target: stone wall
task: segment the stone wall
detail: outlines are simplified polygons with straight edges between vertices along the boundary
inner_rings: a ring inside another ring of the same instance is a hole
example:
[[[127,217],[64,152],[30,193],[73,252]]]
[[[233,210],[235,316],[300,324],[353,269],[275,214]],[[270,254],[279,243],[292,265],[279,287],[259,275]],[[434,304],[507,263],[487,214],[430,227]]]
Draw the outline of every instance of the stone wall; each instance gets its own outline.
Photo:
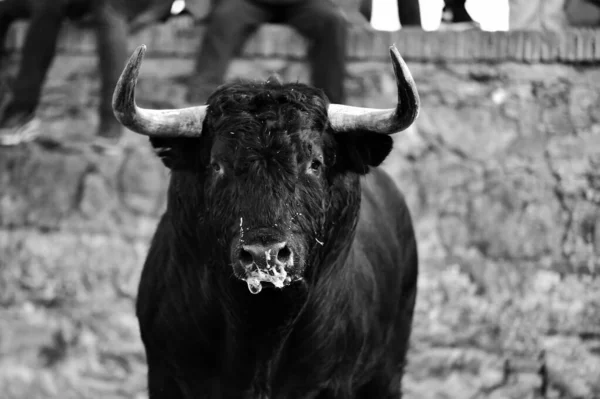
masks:
[[[408,398],[538,398],[545,385],[547,398],[592,398],[600,396],[600,288],[597,277],[600,260],[600,78],[598,31],[577,31],[546,35],[522,32],[445,34],[407,30],[391,33],[356,30],[351,34],[346,82],[350,104],[389,108],[395,101],[394,78],[386,48],[395,41],[410,66],[421,96],[423,111],[413,128],[395,136],[395,151],[384,165],[406,193],[417,225],[422,266],[418,304],[406,390]],[[145,398],[145,362],[133,309],[137,282],[150,235],[163,208],[168,175],[143,138],[131,135],[125,152],[114,156],[101,156],[90,150],[89,143],[95,126],[98,85],[92,37],[69,27],[66,32],[43,95],[40,115],[45,122],[46,133],[38,142],[14,149],[0,149],[0,390],[2,398]],[[154,28],[130,40],[132,46],[145,42],[150,49],[141,73],[138,98],[141,105],[166,107],[186,105],[181,77],[191,71],[193,50],[201,30],[180,19],[168,25]],[[276,71],[286,80],[308,80],[309,72],[304,60],[305,42],[287,28],[270,26],[260,29],[228,71],[228,79],[240,77],[263,78]],[[18,49],[23,31],[18,28],[11,40]],[[8,68],[14,71],[15,52]]]

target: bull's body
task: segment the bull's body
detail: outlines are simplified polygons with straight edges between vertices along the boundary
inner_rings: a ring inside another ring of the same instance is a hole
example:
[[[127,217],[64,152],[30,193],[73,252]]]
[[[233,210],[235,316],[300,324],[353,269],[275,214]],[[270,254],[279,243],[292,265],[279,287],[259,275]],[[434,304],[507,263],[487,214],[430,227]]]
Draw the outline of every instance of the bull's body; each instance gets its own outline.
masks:
[[[315,296],[300,286],[277,290],[265,290],[258,295],[251,295],[244,284],[221,276],[222,282],[212,281],[194,289],[210,289],[213,302],[195,303],[195,308],[185,309],[186,295],[197,296],[181,288],[192,284],[173,276],[169,278],[164,272],[171,256],[171,249],[167,243],[176,241],[176,221],[164,214],[153,239],[140,284],[137,310],[143,339],[147,349],[149,368],[148,382],[151,398],[394,398],[400,397],[400,384],[410,332],[415,298],[418,260],[412,223],[405,201],[389,176],[377,168],[363,179],[360,213],[354,239],[348,243],[349,251],[345,259],[330,259],[330,262],[344,262],[313,289],[323,291]],[[225,309],[221,301],[231,297]],[[170,365],[182,367],[175,372]]]
[[[117,118],[133,130],[151,136],[151,142],[164,164],[172,170],[166,210],[154,236],[140,281],[137,312],[149,367],[148,376],[150,399],[205,398],[399,398],[415,300],[418,263],[415,236],[407,205],[391,178],[377,167],[389,155],[393,144],[390,134],[406,129],[418,115],[419,100],[409,71],[395,48],[390,49],[399,91],[398,106],[391,110],[373,110],[330,104],[322,91],[302,84],[283,84],[278,81],[235,83],[222,86],[209,99],[207,105],[178,110],[145,110],[134,105],[135,83],[145,48],[140,47],[126,66],[116,90],[113,104]]]

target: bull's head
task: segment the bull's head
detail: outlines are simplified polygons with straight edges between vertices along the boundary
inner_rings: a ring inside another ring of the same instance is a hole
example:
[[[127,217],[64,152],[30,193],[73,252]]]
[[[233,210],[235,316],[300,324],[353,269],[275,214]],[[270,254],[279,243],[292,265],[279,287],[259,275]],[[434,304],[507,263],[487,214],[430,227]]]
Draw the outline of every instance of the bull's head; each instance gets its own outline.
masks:
[[[251,292],[258,293],[266,282],[280,288],[313,275],[310,270],[317,260],[343,249],[342,242],[349,242],[353,234],[360,202],[358,176],[367,173],[370,167],[379,165],[392,149],[391,134],[404,130],[413,123],[419,112],[419,97],[409,70],[395,47],[390,49],[398,90],[398,103],[394,109],[369,109],[328,103],[322,91],[303,84],[283,84],[275,80],[259,83],[240,83],[224,85],[211,95],[206,105],[174,110],[151,110],[138,107],[135,101],[135,86],[145,49],[142,45],[133,54],[123,72],[115,90],[113,106],[117,119],[132,131],[148,136],[163,161],[172,171],[168,210],[176,221],[180,239],[201,239],[209,262],[222,258],[231,266],[236,277],[247,282]]]

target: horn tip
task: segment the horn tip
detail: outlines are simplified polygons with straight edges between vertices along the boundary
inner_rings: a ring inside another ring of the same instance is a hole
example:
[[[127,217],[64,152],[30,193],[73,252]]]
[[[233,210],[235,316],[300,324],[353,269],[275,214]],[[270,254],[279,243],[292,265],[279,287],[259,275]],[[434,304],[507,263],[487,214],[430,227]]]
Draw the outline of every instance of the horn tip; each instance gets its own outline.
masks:
[[[401,57],[400,53],[394,42],[389,48],[390,56],[394,59],[402,58]]]
[[[131,109],[135,107],[135,86],[138,74],[147,48],[146,45],[142,44],[136,48],[130,57],[121,74],[114,90],[112,100],[112,106],[115,117],[123,124],[127,119],[132,117]]]
[[[142,58],[144,57],[147,50],[147,46],[144,44],[142,44],[135,49],[134,53],[134,57],[137,58]]]

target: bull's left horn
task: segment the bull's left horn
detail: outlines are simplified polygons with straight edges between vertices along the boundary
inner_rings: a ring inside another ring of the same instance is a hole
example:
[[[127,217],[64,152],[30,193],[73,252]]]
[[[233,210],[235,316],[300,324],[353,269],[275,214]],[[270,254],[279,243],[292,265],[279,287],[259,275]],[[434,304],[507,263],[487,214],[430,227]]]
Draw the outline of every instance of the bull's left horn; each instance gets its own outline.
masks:
[[[118,121],[124,126],[137,133],[149,136],[176,137],[197,137],[201,136],[203,121],[207,112],[207,106],[198,106],[180,109],[162,110],[151,110],[138,107],[135,101],[135,87],[141,65],[146,49],[146,45],[141,45],[134,52],[127,63],[119,79],[113,95],[113,111]]]
[[[328,114],[332,129],[339,133],[351,131],[364,130],[376,133],[387,134],[393,134],[404,130],[410,126],[418,116],[420,105],[420,101],[414,80],[406,64],[395,46],[390,46],[390,53],[395,74],[398,93],[398,101],[395,109],[374,109],[334,104],[329,105]]]

